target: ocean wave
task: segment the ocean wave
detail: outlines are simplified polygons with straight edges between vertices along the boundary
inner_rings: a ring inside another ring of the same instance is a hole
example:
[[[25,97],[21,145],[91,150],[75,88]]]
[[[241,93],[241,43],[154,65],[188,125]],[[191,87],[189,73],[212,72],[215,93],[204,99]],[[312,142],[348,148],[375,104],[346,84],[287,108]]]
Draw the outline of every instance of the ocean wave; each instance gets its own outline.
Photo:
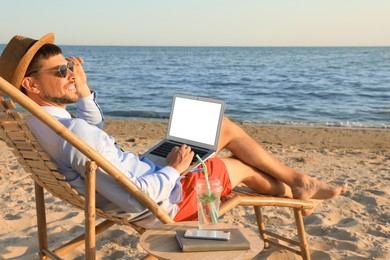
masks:
[[[159,119],[168,119],[169,117],[169,113],[165,113],[149,111],[110,111],[105,113],[105,116],[112,117],[134,118],[140,118]]]

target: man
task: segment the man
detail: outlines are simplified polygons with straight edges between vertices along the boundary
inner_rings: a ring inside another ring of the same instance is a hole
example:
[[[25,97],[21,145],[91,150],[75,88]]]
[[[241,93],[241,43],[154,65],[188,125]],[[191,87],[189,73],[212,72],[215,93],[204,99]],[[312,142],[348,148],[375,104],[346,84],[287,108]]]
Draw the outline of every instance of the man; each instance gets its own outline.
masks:
[[[197,219],[197,207],[194,186],[198,177],[203,176],[203,172],[187,174],[184,178],[179,177],[189,166],[194,154],[188,146],[176,147],[171,151],[167,159],[168,166],[161,167],[146,160],[140,160],[133,152],[124,152],[116,145],[115,141],[102,130],[104,121],[103,115],[96,101],[97,93],[89,89],[86,76],[82,67],[83,60],[78,57],[65,58],[58,46],[54,45],[54,34],[49,34],[36,41],[27,37],[16,36],[8,43],[0,58],[0,76],[21,90],[30,98],[115,165],[129,178],[154,200],[176,221],[193,220]],[[207,160],[206,164],[210,175],[219,179],[223,185],[222,195],[228,195],[234,186],[243,183],[260,193],[265,194],[306,199],[330,199],[346,190],[347,184],[337,187],[319,181],[286,166],[275,158],[258,144],[240,128],[225,117],[223,122],[218,151],[225,148],[231,151],[235,157],[229,158],[214,158]],[[89,159],[34,117],[30,116],[25,120],[41,145],[51,156],[70,184],[80,192],[84,193],[84,179],[85,163]],[[102,170],[98,168],[96,185],[98,206],[106,210],[122,211],[130,215],[131,220],[142,226],[147,227],[159,222],[139,202]],[[71,103],[77,103],[77,117],[73,118],[66,110],[66,106]]]

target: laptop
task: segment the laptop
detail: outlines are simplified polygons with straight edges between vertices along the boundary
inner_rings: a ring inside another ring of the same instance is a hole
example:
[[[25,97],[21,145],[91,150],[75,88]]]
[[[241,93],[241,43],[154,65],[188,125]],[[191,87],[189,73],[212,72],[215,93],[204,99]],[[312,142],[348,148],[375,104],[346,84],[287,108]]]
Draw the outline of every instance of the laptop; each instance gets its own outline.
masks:
[[[146,158],[160,166],[166,166],[166,157],[175,145],[180,147],[183,143],[189,145],[196,156],[197,153],[204,161],[214,155],[217,149],[224,112],[225,104],[225,100],[175,93],[173,96],[171,111],[169,119],[168,128],[166,139],[162,140],[140,156],[141,159]],[[199,165],[199,163],[195,156],[189,168],[185,173]]]

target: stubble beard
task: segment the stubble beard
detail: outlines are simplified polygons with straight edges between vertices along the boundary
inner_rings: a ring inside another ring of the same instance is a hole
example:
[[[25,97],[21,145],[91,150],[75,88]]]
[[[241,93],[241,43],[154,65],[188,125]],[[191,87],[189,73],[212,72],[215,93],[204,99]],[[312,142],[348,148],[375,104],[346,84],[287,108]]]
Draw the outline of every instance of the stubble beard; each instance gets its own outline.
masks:
[[[45,100],[53,103],[59,105],[64,105],[78,103],[76,102],[80,99],[79,98],[78,94],[77,89],[74,96],[69,95],[66,93],[59,97],[55,96],[50,96],[45,93],[42,94],[44,94],[44,98]],[[68,83],[68,85],[73,84],[76,82],[72,81]]]
[[[72,98],[71,97],[67,95],[63,95],[62,97],[52,97],[45,95],[44,98],[46,100],[52,102],[56,104],[63,105],[76,103],[78,101],[78,97]]]

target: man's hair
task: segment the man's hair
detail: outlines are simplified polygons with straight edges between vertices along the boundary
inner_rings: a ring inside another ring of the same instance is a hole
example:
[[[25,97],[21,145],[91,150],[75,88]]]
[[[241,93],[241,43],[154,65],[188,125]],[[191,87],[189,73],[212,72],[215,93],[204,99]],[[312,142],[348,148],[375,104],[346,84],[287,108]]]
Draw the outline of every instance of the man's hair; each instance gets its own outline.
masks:
[[[63,54],[61,48],[54,44],[45,44],[40,48],[34,56],[29,65],[26,71],[25,77],[26,76],[27,76],[32,72],[37,71],[41,68],[41,64],[40,61],[44,59],[47,59],[53,56],[55,56],[59,54]],[[24,94],[26,94],[26,90],[22,87],[21,89]]]

